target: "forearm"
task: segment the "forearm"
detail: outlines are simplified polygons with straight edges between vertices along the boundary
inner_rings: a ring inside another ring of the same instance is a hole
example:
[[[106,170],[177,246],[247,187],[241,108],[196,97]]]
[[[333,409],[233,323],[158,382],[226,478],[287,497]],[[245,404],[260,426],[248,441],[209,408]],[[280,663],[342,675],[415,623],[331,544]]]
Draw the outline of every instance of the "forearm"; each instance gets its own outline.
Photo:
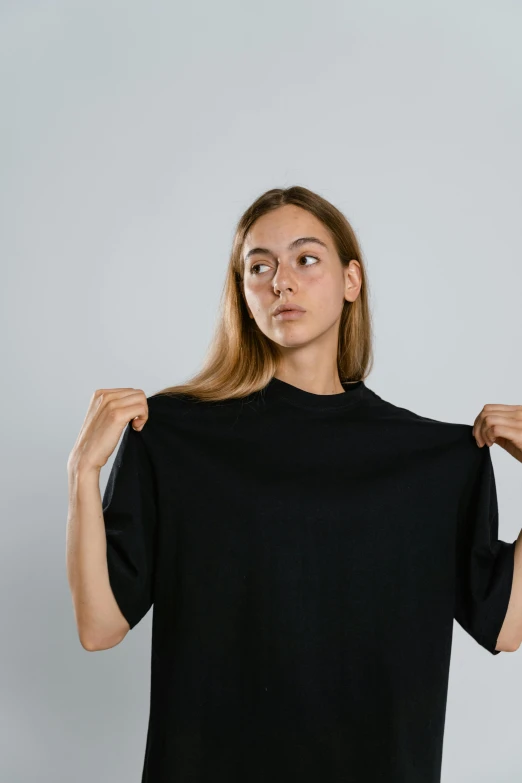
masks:
[[[69,500],[66,539],[66,563],[68,580],[73,600],[74,611],[81,644],[87,650],[101,649],[115,645],[124,637],[129,627],[117,604],[110,586],[107,562],[106,541],[98,470],[82,468],[72,460],[68,466]]]

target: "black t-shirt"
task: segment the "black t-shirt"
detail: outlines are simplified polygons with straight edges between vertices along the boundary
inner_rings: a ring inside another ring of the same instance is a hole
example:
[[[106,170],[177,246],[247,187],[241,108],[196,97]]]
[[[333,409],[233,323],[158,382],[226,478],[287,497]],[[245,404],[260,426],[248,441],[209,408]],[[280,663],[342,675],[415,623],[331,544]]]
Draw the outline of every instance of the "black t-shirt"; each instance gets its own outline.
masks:
[[[454,619],[492,655],[506,613],[512,584],[515,544],[498,540],[498,508],[490,448],[477,446],[470,425],[432,420],[385,401],[362,382],[343,384],[345,393],[318,396],[275,378],[262,390],[240,400],[204,403],[188,397],[149,396],[149,419],[141,433],[126,427],[103,496],[110,582],[116,599],[132,629],[153,604],[150,713],[142,781],[148,783],[364,783],[439,783]]]

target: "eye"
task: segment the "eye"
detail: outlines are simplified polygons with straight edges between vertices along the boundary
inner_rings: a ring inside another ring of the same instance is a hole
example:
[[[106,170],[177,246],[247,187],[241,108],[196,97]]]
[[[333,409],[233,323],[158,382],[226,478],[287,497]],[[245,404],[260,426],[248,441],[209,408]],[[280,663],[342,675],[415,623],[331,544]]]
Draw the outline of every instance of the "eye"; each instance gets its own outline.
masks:
[[[257,267],[262,266],[268,266],[265,264],[258,263],[251,266],[250,271],[251,274],[258,274],[258,272],[254,271]]]
[[[301,257],[300,257],[299,261],[300,261],[304,258],[310,258],[315,259],[316,262],[319,262],[319,260],[317,257],[310,255],[305,255]]]
[[[253,264],[250,268],[250,273],[255,275],[260,273],[256,270],[261,266],[267,266],[266,264],[258,263],[257,264]],[[299,262],[303,259],[309,258],[313,259],[318,264],[319,260],[316,256],[306,254],[306,255],[301,256],[298,260]],[[308,265],[302,265],[305,266],[310,266]]]

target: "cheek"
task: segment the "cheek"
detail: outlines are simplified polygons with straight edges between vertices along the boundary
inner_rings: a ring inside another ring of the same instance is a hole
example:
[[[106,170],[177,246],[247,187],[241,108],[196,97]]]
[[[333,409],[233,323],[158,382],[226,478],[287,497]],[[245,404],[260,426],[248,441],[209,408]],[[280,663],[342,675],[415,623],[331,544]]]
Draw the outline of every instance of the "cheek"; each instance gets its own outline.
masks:
[[[343,306],[344,288],[340,282],[331,275],[325,274],[321,274],[309,279],[306,289],[306,301],[310,302],[310,306],[314,311],[314,317],[319,325],[328,325],[338,319]]]
[[[339,281],[323,270],[317,270],[317,272],[309,276],[306,282],[306,288],[315,299],[325,303],[334,302],[338,294],[342,294],[344,289],[340,287]]]
[[[263,302],[267,295],[267,293],[260,284],[256,285],[256,281],[250,282],[244,286],[244,291],[246,300],[253,313],[259,310],[263,307]]]

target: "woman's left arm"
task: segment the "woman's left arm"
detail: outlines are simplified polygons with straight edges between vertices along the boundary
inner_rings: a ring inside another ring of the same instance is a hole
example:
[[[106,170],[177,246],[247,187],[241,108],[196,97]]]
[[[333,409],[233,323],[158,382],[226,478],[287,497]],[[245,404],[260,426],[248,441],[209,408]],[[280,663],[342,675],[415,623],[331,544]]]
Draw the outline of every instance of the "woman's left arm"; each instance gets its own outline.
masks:
[[[479,447],[486,445],[490,447],[496,442],[522,464],[522,405],[486,404],[475,420],[473,427],[473,434]],[[522,529],[518,536],[515,547],[513,581],[511,595],[505,619],[498,640],[496,649],[504,651],[516,651],[522,642]]]

